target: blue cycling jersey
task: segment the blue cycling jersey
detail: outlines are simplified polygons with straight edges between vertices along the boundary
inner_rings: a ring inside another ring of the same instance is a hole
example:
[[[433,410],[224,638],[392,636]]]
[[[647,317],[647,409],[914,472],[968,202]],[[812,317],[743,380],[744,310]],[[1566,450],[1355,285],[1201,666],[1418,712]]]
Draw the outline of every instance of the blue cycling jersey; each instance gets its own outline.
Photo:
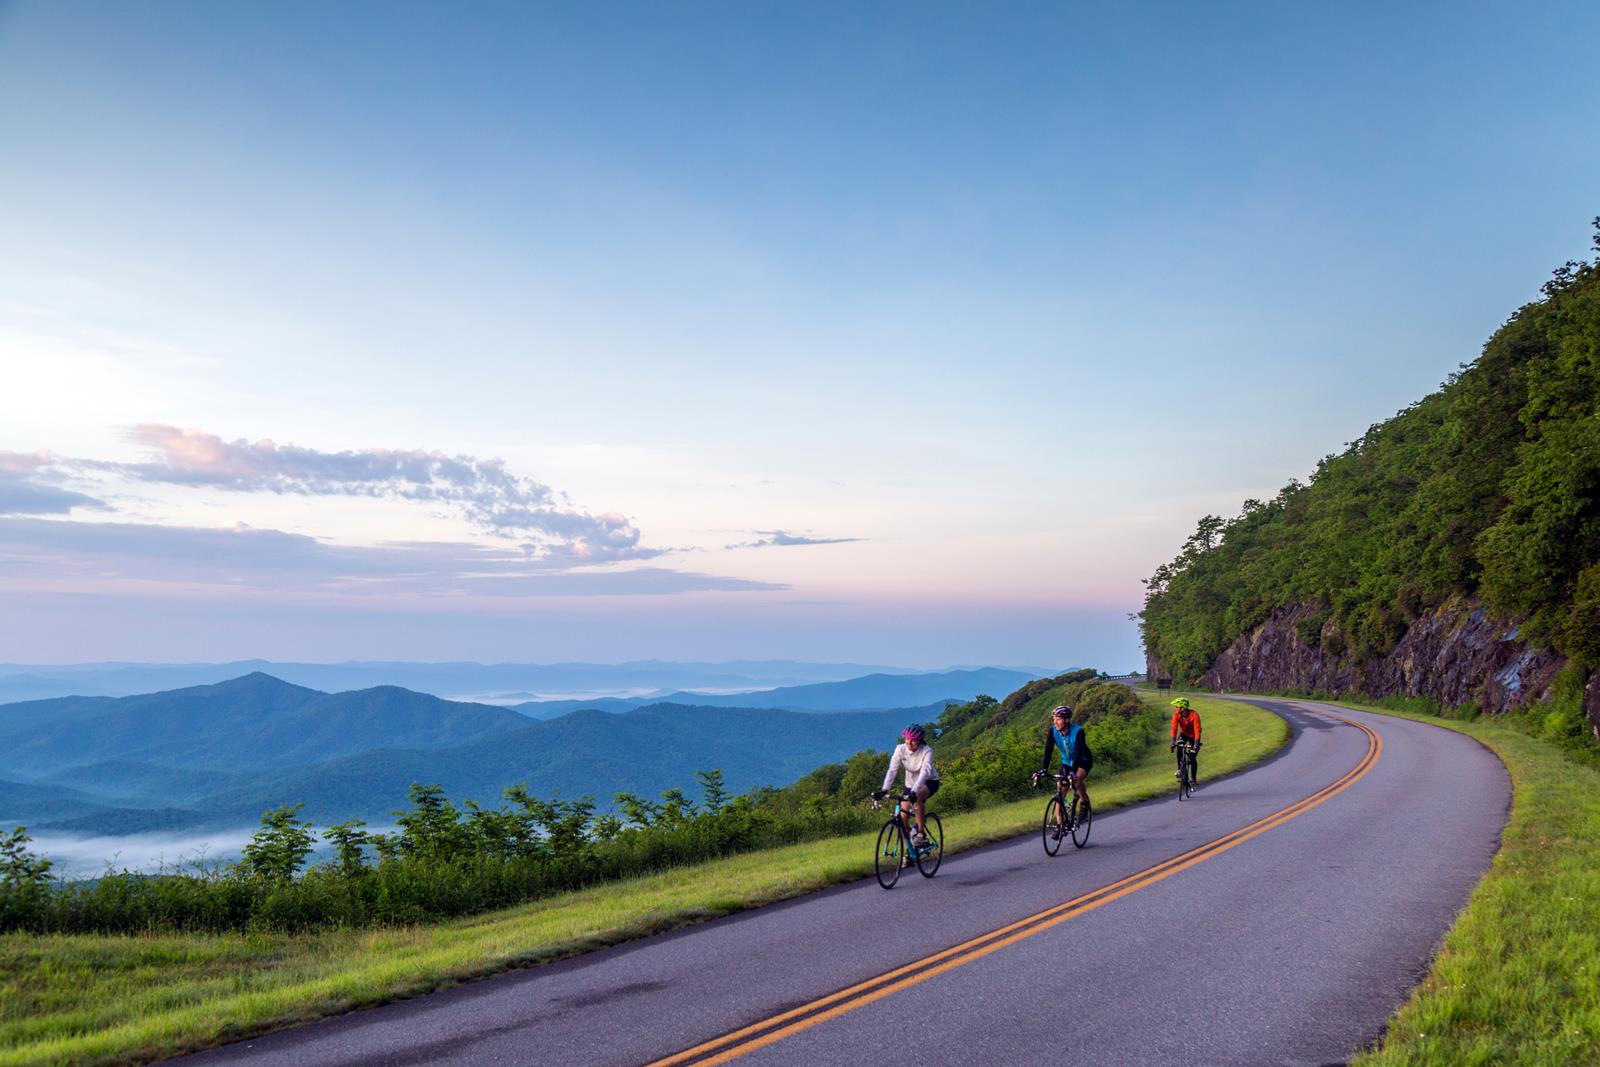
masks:
[[[1065,735],[1052,723],[1050,727],[1063,766],[1075,766],[1078,762],[1081,754],[1083,731],[1079,724],[1073,722],[1069,724]]]

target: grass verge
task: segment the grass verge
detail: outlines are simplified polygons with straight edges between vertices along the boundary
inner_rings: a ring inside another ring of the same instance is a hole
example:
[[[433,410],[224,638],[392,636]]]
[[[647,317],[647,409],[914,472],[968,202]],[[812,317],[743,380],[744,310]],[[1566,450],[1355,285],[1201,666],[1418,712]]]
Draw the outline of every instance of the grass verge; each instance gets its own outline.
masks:
[[[1600,1064],[1600,771],[1567,757],[1557,746],[1490,719],[1462,722],[1344,702],[1352,708],[1427,722],[1470,735],[1490,747],[1507,766],[1513,785],[1513,805],[1499,853],[1445,939],[1428,975],[1394,1017],[1379,1047],[1352,1060],[1353,1067]]]
[[[293,935],[195,935],[79,936],[11,934],[0,936],[0,1065],[112,1064],[145,1062],[553,960],[794,896],[871,874],[872,834],[861,834],[757,852],[549,898],[528,905],[438,925]],[[1209,780],[1258,762],[1282,746],[1289,732],[1281,719],[1248,705],[1196,698],[1206,728],[1206,775]],[[1036,829],[1040,808],[1037,798],[944,817],[950,852],[960,851]],[[1136,767],[1091,783],[1097,811],[1102,813],[1171,790],[1169,754],[1157,744]]]

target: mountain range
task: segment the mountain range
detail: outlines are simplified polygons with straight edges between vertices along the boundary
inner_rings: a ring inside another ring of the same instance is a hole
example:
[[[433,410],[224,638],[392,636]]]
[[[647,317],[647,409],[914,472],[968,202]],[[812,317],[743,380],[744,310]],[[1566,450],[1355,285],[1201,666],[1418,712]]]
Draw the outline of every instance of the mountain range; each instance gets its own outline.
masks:
[[[779,660],[709,663],[648,660],[611,664],[567,663],[547,664],[355,661],[339,663],[306,663],[251,660],[224,663],[154,664],[112,662],[63,665],[0,664],[0,703],[81,695],[126,696],[216,683],[259,671],[292,683],[329,692],[393,685],[445,697],[487,699],[500,703],[528,699],[601,695],[657,695],[686,690],[726,692],[845,680],[873,673],[914,674],[922,672],[893,667],[848,663],[813,663]]]
[[[506,786],[522,783],[539,795],[593,795],[606,804],[619,789],[653,795],[668,787],[692,788],[696,770],[721,768],[731,790],[788,782],[818,766],[868,747],[887,748],[907,718],[932,719],[945,699],[889,710],[809,710],[658,703],[612,712],[586,708],[541,722],[506,707],[450,701],[392,686],[329,694],[257,672],[223,682],[130,697],[71,697],[0,705],[0,821],[96,834],[252,824],[266,808],[299,801],[319,824],[354,816],[380,822],[404,804],[412,782],[441,783],[454,800],[496,804]],[[875,700],[942,689],[930,676],[877,675],[833,692],[838,700]],[[822,705],[827,686],[801,686],[781,699]],[[982,672],[956,672],[994,681]]]
[[[877,673],[843,681],[818,683],[731,694],[711,694],[680,692],[649,698],[604,698],[596,700],[531,701],[510,706],[516,711],[533,718],[550,718],[582,708],[618,712],[660,702],[692,704],[699,706],[784,709],[797,711],[834,712],[846,710],[883,710],[932,704],[947,700],[964,702],[982,693],[1010,693],[1040,675],[1002,668],[973,668],[922,674],[895,674]]]

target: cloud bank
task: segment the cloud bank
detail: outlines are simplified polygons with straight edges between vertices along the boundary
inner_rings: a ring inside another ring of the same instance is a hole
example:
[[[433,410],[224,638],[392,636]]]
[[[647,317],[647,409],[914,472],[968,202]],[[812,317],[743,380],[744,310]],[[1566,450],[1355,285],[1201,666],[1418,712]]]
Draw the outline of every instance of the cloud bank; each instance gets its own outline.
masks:
[[[639,528],[617,511],[594,514],[576,507],[550,486],[507,470],[503,461],[434,451],[377,449],[331,452],[262,440],[225,440],[218,435],[161,424],[144,424],[130,430],[128,439],[150,451],[148,460],[131,463],[59,456],[49,452],[0,454],[0,515],[64,515],[76,507],[108,507],[101,499],[60,487],[69,477],[112,478],[134,483],[175,485],[235,492],[401,499],[455,509],[472,526],[499,539],[519,542],[523,554],[554,567],[646,560],[662,556],[666,550],[642,546]]]
[[[279,594],[328,593],[360,595],[481,596],[633,596],[715,591],[739,592],[781,590],[783,585],[653,567],[550,571],[515,548],[448,542],[389,543],[373,546],[338,545],[297,533],[248,527],[208,528],[135,523],[69,521],[32,518],[0,518],[0,582],[96,592],[145,583]]]
[[[477,527],[498,537],[530,539],[530,550],[570,564],[648,559],[661,555],[663,550],[640,547],[641,532],[624,516],[613,512],[596,515],[572,508],[550,486],[508,471],[502,461],[433,451],[374,449],[333,453],[265,440],[224,440],[217,435],[160,424],[144,424],[130,430],[130,439],[152,450],[152,461],[132,464],[97,463],[94,467],[137,481],[217,488],[232,491],[308,495],[387,497],[455,506]]]
[[[66,514],[76,507],[104,508],[103,502],[85,494],[64,489],[45,480],[59,476],[54,470],[58,460],[50,452],[22,453],[0,451],[0,515],[45,515]]]

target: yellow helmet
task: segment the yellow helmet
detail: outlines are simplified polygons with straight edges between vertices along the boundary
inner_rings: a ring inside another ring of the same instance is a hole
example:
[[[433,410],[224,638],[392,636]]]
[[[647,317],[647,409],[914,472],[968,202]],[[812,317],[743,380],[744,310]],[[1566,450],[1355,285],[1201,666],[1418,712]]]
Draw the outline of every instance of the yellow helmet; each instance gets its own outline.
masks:
[[[1171,701],[1171,706],[1182,709],[1186,709],[1190,708],[1190,702],[1188,698],[1184,697],[1180,697]]]

